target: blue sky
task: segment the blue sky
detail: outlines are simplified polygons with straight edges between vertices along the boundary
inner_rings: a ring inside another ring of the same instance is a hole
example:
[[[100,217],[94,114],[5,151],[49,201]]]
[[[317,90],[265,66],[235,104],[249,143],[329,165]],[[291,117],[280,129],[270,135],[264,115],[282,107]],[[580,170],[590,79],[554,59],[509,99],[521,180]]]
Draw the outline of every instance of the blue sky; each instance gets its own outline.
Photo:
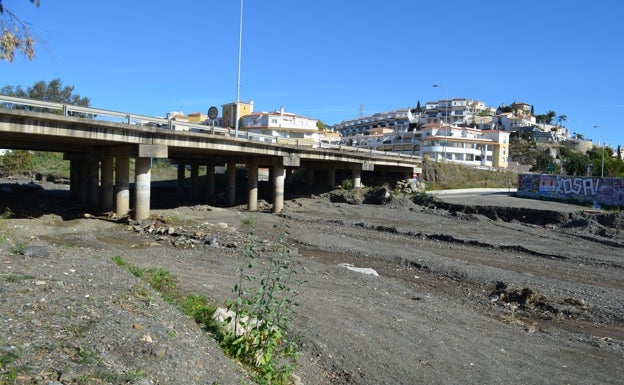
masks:
[[[596,141],[624,145],[624,131],[620,121],[624,114],[623,37],[620,1],[574,2],[559,0],[512,2],[493,1],[341,0],[244,0],[240,100],[254,100],[256,111],[269,111],[281,108],[331,124],[358,117],[361,109],[367,115],[451,97],[478,99],[493,107],[518,101],[533,104],[536,115],[550,110],[567,117],[566,127]],[[168,111],[199,112],[236,100],[240,0],[206,1],[126,1],[42,0],[39,9],[26,0],[3,0],[3,4],[27,22],[42,41],[32,63],[21,56],[13,63],[0,62],[0,85],[20,85],[25,88],[40,80],[61,79],[65,85],[74,85],[76,93],[90,98],[93,107],[164,117]]]

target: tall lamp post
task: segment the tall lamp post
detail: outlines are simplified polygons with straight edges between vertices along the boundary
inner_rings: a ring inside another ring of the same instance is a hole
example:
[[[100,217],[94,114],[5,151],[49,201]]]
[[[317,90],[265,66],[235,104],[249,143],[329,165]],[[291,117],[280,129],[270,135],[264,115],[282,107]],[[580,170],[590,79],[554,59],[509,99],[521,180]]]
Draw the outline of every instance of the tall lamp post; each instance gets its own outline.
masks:
[[[601,174],[601,178],[604,178],[604,168],[605,150],[605,144],[603,143],[601,143],[602,147],[602,159]],[[593,128],[595,129],[599,127],[600,126],[594,125]]]
[[[241,62],[242,40],[242,33],[243,11],[243,0],[240,0],[240,11],[239,34],[238,56],[237,79],[236,99],[235,112],[235,138],[238,138],[239,120],[239,113],[240,91],[240,78]]]
[[[448,93],[446,87],[438,84],[433,84],[433,88],[443,87],[445,91],[446,100],[445,103],[445,115],[447,122],[447,127],[444,132],[444,136],[445,136],[444,140],[443,153],[443,162],[447,161],[446,160],[446,156],[447,136],[448,130],[450,126],[450,121],[448,118],[448,105],[449,101],[448,98]]]

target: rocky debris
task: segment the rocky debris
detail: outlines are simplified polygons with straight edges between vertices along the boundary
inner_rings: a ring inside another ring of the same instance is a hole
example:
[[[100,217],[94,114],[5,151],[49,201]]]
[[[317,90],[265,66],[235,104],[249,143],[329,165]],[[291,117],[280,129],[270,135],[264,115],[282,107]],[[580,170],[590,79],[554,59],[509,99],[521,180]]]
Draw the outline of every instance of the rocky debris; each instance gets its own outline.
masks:
[[[227,223],[219,222],[215,224],[206,222],[196,226],[186,225],[170,225],[159,219],[151,219],[138,222],[129,219],[128,226],[128,230],[133,231],[140,234],[149,236],[158,244],[166,243],[182,249],[197,249],[208,246],[211,247],[218,247],[237,248],[239,243],[243,241],[242,237],[235,227],[228,227]]]
[[[413,179],[409,178],[411,179],[406,179],[397,181],[394,190],[406,195],[417,193],[423,193],[426,189],[426,183],[422,182],[417,179]]]
[[[358,189],[348,190],[339,189],[337,190],[333,190],[326,194],[321,194],[322,198],[326,196],[332,203],[345,203],[355,205],[359,205],[363,203],[364,197],[362,189]]]
[[[390,190],[388,186],[383,186],[373,190],[369,192],[363,202],[363,203],[368,204],[383,205],[391,202],[393,198],[393,194]]]

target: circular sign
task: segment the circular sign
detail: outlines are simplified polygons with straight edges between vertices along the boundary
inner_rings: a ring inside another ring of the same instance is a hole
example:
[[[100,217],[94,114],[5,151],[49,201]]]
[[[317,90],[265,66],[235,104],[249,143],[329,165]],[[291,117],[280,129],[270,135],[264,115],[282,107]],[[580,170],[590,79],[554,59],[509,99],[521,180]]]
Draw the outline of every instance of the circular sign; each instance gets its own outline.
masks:
[[[208,113],[208,117],[213,120],[217,118],[218,114],[218,109],[215,107],[213,106],[209,108]]]

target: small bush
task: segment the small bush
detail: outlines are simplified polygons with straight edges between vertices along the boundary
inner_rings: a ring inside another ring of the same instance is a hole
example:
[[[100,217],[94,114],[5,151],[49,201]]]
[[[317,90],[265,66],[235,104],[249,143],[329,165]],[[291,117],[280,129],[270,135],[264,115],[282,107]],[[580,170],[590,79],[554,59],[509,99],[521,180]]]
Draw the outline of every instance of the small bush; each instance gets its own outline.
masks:
[[[341,182],[340,187],[341,189],[346,190],[348,191],[353,190],[354,186],[353,181],[352,179],[343,179]]]

